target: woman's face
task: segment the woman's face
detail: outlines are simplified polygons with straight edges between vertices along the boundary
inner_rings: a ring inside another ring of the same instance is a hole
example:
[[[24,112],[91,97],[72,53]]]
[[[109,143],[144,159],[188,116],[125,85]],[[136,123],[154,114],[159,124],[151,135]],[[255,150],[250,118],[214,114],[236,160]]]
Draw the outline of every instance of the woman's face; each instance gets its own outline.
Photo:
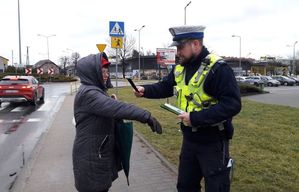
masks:
[[[109,71],[107,67],[103,67],[102,70],[102,74],[104,82],[105,83],[106,83],[109,77]]]

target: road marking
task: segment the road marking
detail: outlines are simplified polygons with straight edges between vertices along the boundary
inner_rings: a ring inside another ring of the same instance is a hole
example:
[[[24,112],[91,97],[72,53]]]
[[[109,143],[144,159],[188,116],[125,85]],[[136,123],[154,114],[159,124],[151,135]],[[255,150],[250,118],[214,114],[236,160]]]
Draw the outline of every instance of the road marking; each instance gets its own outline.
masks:
[[[0,119],[0,123],[17,123],[24,122],[22,123],[31,122],[39,122],[43,120],[39,118],[30,118],[26,121],[23,120],[25,119],[20,119],[8,120],[4,120]]]
[[[24,107],[17,107],[12,110],[10,111],[13,112],[19,112],[24,110]]]
[[[1,111],[6,108],[9,104],[10,103],[4,102],[6,103],[2,103],[0,107],[0,111]]]
[[[29,122],[39,122],[43,120],[39,118],[38,118],[30,118],[26,121]]]
[[[52,104],[53,103],[49,101],[45,103],[36,111],[50,111],[50,109]]]

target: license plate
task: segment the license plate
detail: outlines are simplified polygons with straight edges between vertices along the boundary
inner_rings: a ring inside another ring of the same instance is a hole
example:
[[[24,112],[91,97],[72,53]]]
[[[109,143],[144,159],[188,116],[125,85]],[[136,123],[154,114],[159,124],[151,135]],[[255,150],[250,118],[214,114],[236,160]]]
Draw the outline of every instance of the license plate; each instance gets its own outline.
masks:
[[[19,91],[17,90],[5,90],[5,93],[17,93]]]

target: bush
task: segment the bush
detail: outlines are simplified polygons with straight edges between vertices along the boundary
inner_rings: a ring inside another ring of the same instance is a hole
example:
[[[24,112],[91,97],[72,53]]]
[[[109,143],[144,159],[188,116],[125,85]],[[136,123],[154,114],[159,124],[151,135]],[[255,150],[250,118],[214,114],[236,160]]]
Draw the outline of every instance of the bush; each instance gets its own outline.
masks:
[[[240,90],[241,95],[245,95],[256,94],[264,93],[264,91],[258,87],[253,85],[239,83],[241,84],[239,84]]]
[[[32,74],[32,76],[34,76],[38,81],[43,82],[70,82],[77,81],[77,79],[75,77],[62,75],[56,75],[50,76],[47,74],[40,75],[40,76],[36,74]],[[0,73],[0,78],[1,80],[4,76],[11,75],[16,75],[15,73]],[[26,76],[26,74],[17,74],[17,75],[21,75]]]
[[[45,75],[37,76],[36,77],[39,81],[44,82],[70,82],[77,81],[77,79],[75,77],[62,75],[58,75],[50,76],[46,74]]]

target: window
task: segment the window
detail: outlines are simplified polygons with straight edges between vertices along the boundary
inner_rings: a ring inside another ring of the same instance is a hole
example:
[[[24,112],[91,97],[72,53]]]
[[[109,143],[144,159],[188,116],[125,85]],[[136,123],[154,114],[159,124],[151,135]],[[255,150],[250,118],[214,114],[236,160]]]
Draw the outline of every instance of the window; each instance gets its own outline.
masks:
[[[15,79],[17,80],[11,79],[3,79],[0,81],[0,85],[16,85],[23,84],[27,84],[30,82],[26,79]]]

